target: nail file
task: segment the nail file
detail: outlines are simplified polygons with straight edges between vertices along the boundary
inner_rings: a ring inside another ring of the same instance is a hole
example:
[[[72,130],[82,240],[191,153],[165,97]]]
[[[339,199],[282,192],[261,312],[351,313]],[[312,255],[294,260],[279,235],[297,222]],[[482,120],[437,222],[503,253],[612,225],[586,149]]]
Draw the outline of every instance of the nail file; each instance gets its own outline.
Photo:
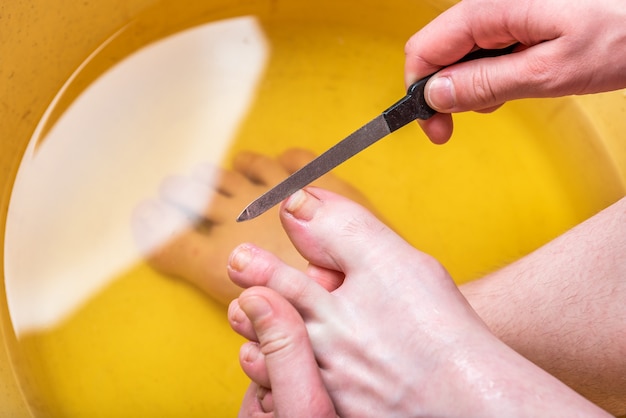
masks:
[[[237,218],[237,223],[252,219],[262,214],[298,190],[314,181],[340,164],[381,139],[411,122],[417,119],[426,120],[438,113],[425,102],[424,89],[427,82],[432,76],[432,74],[417,81],[409,87],[405,96],[375,118],[360,128],[297,171],[292,174],[283,181],[263,194],[247,206]],[[472,52],[457,62],[463,62],[481,58],[494,57],[512,52],[514,45],[504,49],[489,50],[483,49]]]

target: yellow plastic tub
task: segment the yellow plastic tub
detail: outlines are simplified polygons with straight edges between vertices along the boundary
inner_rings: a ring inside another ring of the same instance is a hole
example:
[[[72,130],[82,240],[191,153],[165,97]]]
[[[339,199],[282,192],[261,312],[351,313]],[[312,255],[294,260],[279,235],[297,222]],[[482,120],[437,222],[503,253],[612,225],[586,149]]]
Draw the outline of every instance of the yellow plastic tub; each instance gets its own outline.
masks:
[[[225,308],[184,283],[159,274],[133,253],[127,241],[129,207],[158,189],[158,179],[205,160],[227,167],[236,151],[252,150],[273,156],[294,145],[321,152],[403,95],[403,49],[406,38],[451,4],[447,1],[223,0],[104,0],[100,1],[36,0],[5,2],[0,8],[0,133],[2,280],[0,288],[1,345],[0,356],[0,416],[91,417],[234,416],[247,383],[237,363],[240,340],[225,322]],[[406,127],[337,169],[336,174],[361,189],[380,214],[412,243],[440,259],[459,282],[473,279],[529,252],[624,195],[626,178],[626,97],[622,91],[595,96],[512,102],[493,115],[458,114],[454,139],[445,146],[432,146],[416,126]]]

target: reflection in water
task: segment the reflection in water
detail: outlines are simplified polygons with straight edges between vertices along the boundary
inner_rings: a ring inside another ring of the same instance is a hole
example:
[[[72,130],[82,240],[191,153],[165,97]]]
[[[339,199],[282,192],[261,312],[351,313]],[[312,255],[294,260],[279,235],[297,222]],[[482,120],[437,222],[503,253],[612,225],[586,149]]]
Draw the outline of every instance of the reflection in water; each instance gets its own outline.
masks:
[[[12,320],[17,334],[51,326],[64,318],[138,259],[128,226],[132,210],[139,200],[152,194],[156,186],[167,173],[187,171],[200,160],[219,163],[248,108],[258,81],[264,70],[268,53],[265,37],[254,18],[244,17],[210,24],[179,34],[145,48],[111,69],[81,95],[59,121],[36,152],[32,143],[22,162],[13,192],[7,224],[6,251],[6,285]]]
[[[276,207],[259,217],[244,223],[235,222],[243,207],[283,179],[303,166],[315,157],[314,153],[299,149],[289,149],[275,159],[258,153],[242,152],[235,156],[232,170],[223,170],[208,164],[199,165],[190,176],[172,176],[163,182],[159,197],[142,203],[135,213],[133,225],[136,239],[153,266],[160,271],[190,281],[221,303],[226,305],[242,291],[229,280],[225,267],[229,254],[234,247],[243,242],[254,240],[255,244],[274,252],[284,261],[295,267],[304,269],[307,264],[291,244],[281,226]],[[333,191],[370,207],[369,202],[359,191],[330,172],[312,184]],[[195,224],[180,234],[180,225]]]

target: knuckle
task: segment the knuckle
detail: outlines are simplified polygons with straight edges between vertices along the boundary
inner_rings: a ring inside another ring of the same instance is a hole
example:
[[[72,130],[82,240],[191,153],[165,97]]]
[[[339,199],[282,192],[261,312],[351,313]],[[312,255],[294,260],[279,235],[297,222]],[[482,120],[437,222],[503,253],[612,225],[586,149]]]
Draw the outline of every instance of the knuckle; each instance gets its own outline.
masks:
[[[275,331],[268,335],[267,334],[260,343],[260,349],[262,354],[267,357],[272,356],[276,356],[289,350],[289,348],[293,346],[293,341],[290,335],[279,330],[275,330]]]
[[[535,56],[527,62],[527,70],[529,74],[529,82],[533,89],[544,91],[546,95],[582,94],[586,91],[587,87],[592,81],[590,77],[582,77],[583,73],[575,58],[575,52],[563,52],[556,56],[549,56],[541,55]]]
[[[535,55],[530,57],[526,62],[527,67],[526,69],[528,76],[532,79],[534,84],[544,84],[551,81],[553,78],[554,70],[550,64],[550,59],[541,55]]]
[[[482,109],[500,103],[498,96],[493,86],[491,74],[485,67],[481,67],[480,69],[472,74],[471,83],[473,95],[473,99],[475,103],[474,107]]]

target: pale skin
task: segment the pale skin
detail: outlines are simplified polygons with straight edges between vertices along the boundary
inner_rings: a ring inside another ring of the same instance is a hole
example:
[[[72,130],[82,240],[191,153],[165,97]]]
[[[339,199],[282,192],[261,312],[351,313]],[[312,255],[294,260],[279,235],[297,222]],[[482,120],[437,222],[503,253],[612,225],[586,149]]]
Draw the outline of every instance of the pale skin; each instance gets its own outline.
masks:
[[[369,215],[338,205],[337,198],[314,189],[308,197],[319,207],[313,212],[303,202],[299,211],[315,213],[315,217],[295,215],[289,200],[281,216],[285,227],[298,249],[313,262],[305,274],[296,272],[265,251],[246,243],[231,255],[230,274],[234,281],[248,289],[230,306],[229,318],[234,329],[252,341],[241,349],[240,364],[253,381],[253,390],[271,387],[273,391],[261,390],[258,396],[248,395],[242,407],[242,416],[263,416],[262,411],[295,407],[277,396],[276,384],[296,397],[294,380],[304,375],[290,376],[284,359],[300,355],[295,364],[305,364],[307,346],[313,346],[321,375],[341,416],[361,416],[369,410],[373,416],[429,416],[459,416],[459,410],[471,416],[578,416],[603,416],[603,412],[588,405],[556,383],[497,345],[488,334],[493,332],[500,340],[618,416],[624,414],[626,383],[626,307],[626,197],[527,257],[455,292],[444,269],[428,256],[411,248]],[[426,398],[434,408],[440,389],[426,397],[425,388],[403,389],[415,384],[421,366],[410,361],[442,364],[427,381],[432,385],[440,377],[449,386],[460,385],[454,406],[462,409],[397,410],[405,406],[395,395],[402,392],[409,407],[416,407],[416,401]],[[478,372],[463,374],[454,368],[460,364],[437,358],[458,359],[453,350],[475,348]],[[420,344],[441,333],[445,313],[456,313],[452,322],[463,329],[453,329],[448,339],[443,338],[432,352],[420,352]],[[490,396],[488,390],[472,391],[480,382],[463,381],[459,376],[477,376],[478,381],[497,381],[518,395]],[[463,294],[488,326],[488,332],[478,326],[478,320],[459,295]],[[439,286],[438,293],[427,286],[426,275]],[[263,303],[269,309],[260,315],[254,304]],[[481,341],[462,341],[466,331]],[[533,390],[550,394],[545,397],[534,394]],[[318,376],[310,377],[309,391]],[[332,297],[325,296],[320,288],[331,292]],[[302,321],[307,324],[308,334],[302,330]],[[289,310],[296,308],[303,320]],[[328,229],[338,231],[329,238]],[[527,382],[531,387],[515,386]]]
[[[501,340],[593,401],[617,415],[626,415],[626,197],[613,205],[526,257],[477,281],[465,285],[460,289],[481,317]]]
[[[406,45],[405,79],[408,86],[416,80],[457,61],[476,47],[492,49],[519,43],[518,52],[507,56],[467,62],[446,68],[430,79],[424,92],[429,105],[442,113],[420,124],[434,143],[445,143],[450,137],[453,129],[451,113],[466,111],[492,111],[507,101],[529,97],[556,97],[575,94],[587,94],[620,89],[626,87],[626,3],[621,0],[604,0],[600,2],[589,0],[572,1],[568,0],[463,0],[440,15],[409,39]]]

